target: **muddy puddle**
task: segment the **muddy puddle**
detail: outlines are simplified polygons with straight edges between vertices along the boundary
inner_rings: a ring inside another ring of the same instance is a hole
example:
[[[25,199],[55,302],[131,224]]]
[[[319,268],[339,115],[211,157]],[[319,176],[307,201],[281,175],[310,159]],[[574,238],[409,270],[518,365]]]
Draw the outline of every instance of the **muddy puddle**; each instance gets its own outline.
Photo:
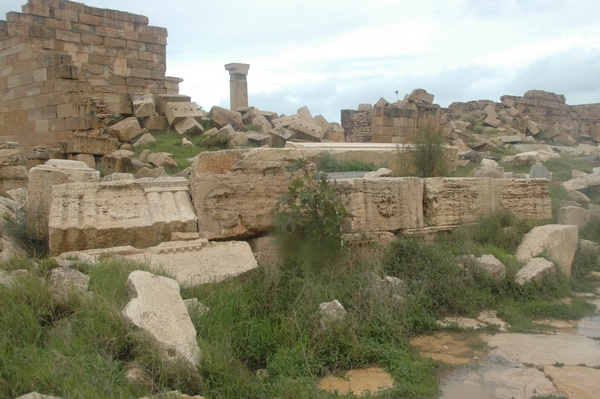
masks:
[[[347,371],[343,377],[331,376],[327,376],[321,379],[318,384],[319,388],[332,393],[337,391],[340,394],[344,394],[353,393],[358,396],[367,394],[367,391],[374,395],[381,390],[392,387],[394,383],[392,376],[387,372],[381,368],[375,367],[358,369]]]
[[[553,395],[573,399],[588,399],[597,398],[600,391],[600,313],[578,321],[540,320],[536,322],[552,327],[554,331],[544,334],[530,334],[500,333],[493,335],[474,333],[454,333],[444,332],[414,338],[411,342],[412,346],[422,355],[450,365],[439,373],[442,399],[499,399],[528,398]],[[596,299],[591,302],[598,306],[600,301]]]

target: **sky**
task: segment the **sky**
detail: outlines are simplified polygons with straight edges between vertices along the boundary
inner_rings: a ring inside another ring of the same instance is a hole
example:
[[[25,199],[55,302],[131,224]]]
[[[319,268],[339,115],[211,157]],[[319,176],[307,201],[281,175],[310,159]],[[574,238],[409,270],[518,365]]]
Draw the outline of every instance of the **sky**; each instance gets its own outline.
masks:
[[[600,0],[319,0],[264,0],[242,1],[153,0],[135,1],[111,0],[84,0],[86,5],[147,15],[151,25],[168,28],[167,75],[184,78],[179,90],[208,111],[213,105],[229,107],[229,73],[223,68],[226,63],[237,62],[251,64],[248,76],[249,104],[262,110],[290,115],[303,106],[308,106],[313,115],[322,114],[329,122],[339,122],[341,109],[356,109],[360,103],[375,103],[382,97],[391,102],[401,99],[415,88],[422,88],[435,95],[434,102],[446,108],[450,103],[484,99],[498,101],[503,94],[522,96],[528,90],[543,90],[565,95],[568,104],[600,103]],[[0,20],[10,11],[20,11],[26,0],[0,0]]]

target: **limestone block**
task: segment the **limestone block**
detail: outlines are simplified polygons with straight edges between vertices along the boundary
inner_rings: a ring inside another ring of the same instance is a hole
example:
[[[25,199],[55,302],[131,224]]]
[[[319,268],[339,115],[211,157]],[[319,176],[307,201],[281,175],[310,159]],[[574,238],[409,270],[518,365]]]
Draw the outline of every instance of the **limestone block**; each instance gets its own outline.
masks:
[[[499,166],[494,167],[492,166],[479,166],[471,171],[466,177],[480,178],[484,177],[499,178],[504,178],[505,176],[504,172],[504,168]]]
[[[322,115],[318,115],[314,117],[312,122],[321,128],[323,132],[327,131],[327,130],[329,127],[329,123]]]
[[[283,147],[288,140],[293,137],[294,133],[283,127],[277,127],[268,131],[271,138],[271,145],[274,147]]]
[[[156,140],[153,135],[149,133],[146,133],[140,137],[133,145],[134,148],[143,145],[156,142]]]
[[[191,97],[184,95],[160,94],[155,97],[156,103],[156,110],[159,116],[165,116],[165,107],[167,103],[174,102],[180,102],[187,103],[191,102]]]
[[[404,99],[417,103],[433,104],[434,99],[434,95],[429,93],[423,89],[414,89],[411,93],[406,95]],[[381,100],[383,100],[387,103],[383,98],[378,101],[376,106],[380,105]],[[382,104],[385,105],[387,104]]]
[[[288,129],[294,133],[295,133],[295,137],[301,140],[312,141],[321,141],[324,133],[321,128],[317,125],[311,122],[306,121],[302,119],[295,119],[289,127]]]
[[[565,189],[569,191],[587,189],[585,188],[591,187],[600,186],[600,173],[590,173],[592,174],[587,174],[567,181],[562,184]]]
[[[580,228],[584,227],[590,220],[591,216],[590,210],[577,206],[560,206],[558,214],[558,224],[565,225],[576,225]]]
[[[52,199],[52,189],[54,185],[77,182],[91,182],[98,181],[100,177],[100,172],[90,168],[84,162],[63,160],[49,160],[43,165],[37,166],[31,169],[29,173],[28,195],[26,209],[27,217],[26,221],[27,229],[27,233],[30,238],[38,240],[46,240],[48,236],[48,225]]]
[[[168,119],[164,116],[150,116],[143,119],[141,125],[144,128],[150,131],[166,131],[169,127]]]
[[[287,128],[296,120],[300,119],[299,115],[295,114],[294,115],[286,116],[282,116],[279,118],[277,118],[272,121],[274,126],[277,127],[282,127]]]
[[[575,154],[577,155],[592,156],[599,156],[600,154],[600,149],[596,146],[591,145],[587,144],[579,144],[576,148]]]
[[[227,144],[229,148],[234,148],[245,147],[249,145],[248,133],[244,132],[238,132],[233,138],[229,140]]]
[[[173,168],[177,168],[178,166],[177,162],[172,159],[173,155],[168,153],[162,152],[153,153],[149,154],[147,158],[147,162],[157,167]]]
[[[334,186],[336,191],[341,197],[347,213],[342,223],[343,233],[369,233],[387,231],[394,231],[420,228],[424,226],[423,215],[423,180],[415,177],[405,177],[403,178],[344,179],[336,180]]]
[[[319,313],[321,317],[320,323],[322,328],[327,328],[333,323],[341,321],[344,319],[347,313],[341,303],[337,300],[332,300],[334,301],[319,304]]]
[[[280,248],[276,242],[275,236],[264,236],[262,237],[257,237],[249,239],[248,242],[253,252],[258,264],[264,266],[272,266],[280,264],[283,258]]]
[[[527,263],[527,264],[518,271],[515,277],[515,282],[520,285],[523,285],[529,282],[534,281],[539,281],[546,275],[551,272],[555,270],[554,264],[544,258],[531,258]]]
[[[581,205],[584,206],[588,205],[591,201],[591,199],[586,195],[578,191],[572,190],[573,191],[569,191],[565,199],[565,200],[570,201],[576,202]]]
[[[110,154],[117,149],[116,142],[118,140],[114,137],[106,136],[94,136],[83,133],[77,133],[70,136],[67,140],[67,154],[80,154],[105,155]]]
[[[489,276],[496,281],[500,281],[504,279],[506,275],[506,267],[495,257],[492,255],[486,254],[475,259],[475,267],[481,271]]]
[[[499,165],[497,162],[491,159],[486,158],[482,158],[481,163],[480,161],[480,166],[489,167],[498,167]]]
[[[292,149],[257,148],[249,150],[232,150],[200,153],[193,164],[190,185],[190,190],[198,218],[199,232],[209,239],[222,238],[241,238],[262,235],[270,231],[273,226],[271,213],[279,196],[286,193],[290,180],[290,175],[287,169],[293,161],[304,157],[300,151]]]
[[[540,164],[535,164],[531,166],[529,174],[530,179],[531,178],[541,178],[549,180],[552,180],[552,175],[550,172],[543,164],[539,163]]]
[[[268,134],[264,134],[256,132],[252,132],[248,131],[247,134],[248,141],[259,147],[264,145],[268,145],[269,140],[270,142],[270,137]]]
[[[345,138],[345,132],[343,127],[338,123],[330,123],[325,131],[323,136],[323,140],[335,142],[344,142]]]
[[[385,168],[380,168],[376,171],[374,171],[365,173],[364,178],[367,179],[377,178],[386,177],[392,177],[393,175],[393,171],[389,169]]]
[[[540,155],[538,151],[532,151],[528,152],[520,153],[514,156],[513,161],[513,166],[529,166],[534,164],[540,162]]]
[[[307,122],[314,123],[314,119],[312,115],[307,106],[303,106],[297,110],[297,113],[301,119]]]
[[[89,168],[94,169],[95,169],[96,165],[96,159],[94,155],[92,154],[87,153],[85,154],[76,154],[71,156],[70,159],[76,161],[84,162]]]
[[[363,104],[359,104],[357,110],[360,112],[372,112],[373,108],[372,104],[368,104],[367,103]]]
[[[180,286],[175,280],[142,271],[134,271],[129,276],[127,283],[128,290],[133,299],[128,303],[123,311],[124,318],[134,325],[148,332],[159,344],[163,357],[170,361],[184,360],[194,367],[198,365],[201,359],[201,353],[197,342],[196,331],[192,323],[187,309],[180,295]]]
[[[18,165],[20,157],[19,144],[16,142],[0,142],[0,166],[11,166]]]
[[[190,117],[184,119],[175,125],[174,127],[177,133],[181,135],[187,135],[192,137],[200,135],[204,133],[204,127],[195,119]]]
[[[489,116],[485,118],[483,122],[484,124],[493,127],[498,127],[502,123],[499,119]]]
[[[225,143],[233,139],[236,135],[236,133],[233,127],[229,124],[222,128],[217,131],[212,137],[216,140],[220,142]]]
[[[566,225],[552,224],[533,228],[524,238],[522,242],[517,249],[516,256],[519,261],[526,262],[535,257],[546,254],[552,258],[562,270],[565,275],[571,277],[571,267],[577,250],[578,242],[578,227],[575,225]]]
[[[24,187],[27,187],[29,178],[27,170],[25,166],[0,166],[0,196],[5,197],[8,191]]]
[[[136,117],[129,117],[107,128],[106,131],[114,137],[118,138],[121,142],[128,142],[133,139],[144,133]]]
[[[537,123],[534,122],[530,120],[527,120],[526,128],[529,133],[534,136],[538,134],[540,131],[538,127]]]
[[[188,192],[188,181],[184,178],[159,178],[97,183],[82,183],[66,184],[55,186],[52,195],[49,222],[50,250],[51,254],[95,248],[105,248],[121,245],[130,245],[140,248],[147,248],[169,240],[172,233],[176,231],[189,232],[197,231],[196,216]]]
[[[436,226],[449,226],[475,222],[481,216],[504,212],[511,212],[522,219],[550,219],[552,215],[547,180],[543,179],[469,178],[447,178],[440,177],[424,179],[424,216],[427,223]]]
[[[227,125],[231,125],[234,130],[241,131],[245,131],[246,127],[242,121],[242,117],[241,113],[216,106],[213,106],[211,109],[209,114],[212,121],[215,126],[220,129]]]
[[[69,308],[75,296],[82,293],[87,292],[90,278],[76,269],[67,267],[60,267],[52,269],[50,276],[51,285],[50,290],[58,307],[64,310]]]
[[[133,111],[136,118],[143,118],[157,115],[156,114],[156,109],[153,94],[146,94],[142,96],[135,96],[132,101],[133,105]]]
[[[193,118],[200,122],[203,116],[202,113],[196,102],[172,102],[170,103],[166,103],[164,107],[164,114],[167,118],[169,125],[173,126],[177,124],[183,120],[187,118]]]

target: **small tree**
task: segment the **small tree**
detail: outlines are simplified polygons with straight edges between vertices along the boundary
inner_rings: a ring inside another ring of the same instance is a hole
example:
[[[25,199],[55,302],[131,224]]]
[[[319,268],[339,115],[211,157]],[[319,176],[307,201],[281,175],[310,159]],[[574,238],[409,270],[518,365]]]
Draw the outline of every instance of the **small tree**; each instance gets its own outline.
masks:
[[[412,153],[414,165],[417,175],[421,177],[432,177],[445,175],[447,171],[447,166],[445,154],[442,144],[442,137],[434,132],[429,128],[425,128],[420,131],[420,133],[417,139],[416,148]]]
[[[290,169],[294,177],[287,193],[279,197],[274,212],[274,220],[277,236],[285,252],[289,256],[312,263],[321,259],[325,259],[339,251],[342,245],[342,235],[341,220],[346,216],[346,211],[341,200],[332,186],[328,182],[325,175],[317,173],[311,160],[302,159],[295,162]]]

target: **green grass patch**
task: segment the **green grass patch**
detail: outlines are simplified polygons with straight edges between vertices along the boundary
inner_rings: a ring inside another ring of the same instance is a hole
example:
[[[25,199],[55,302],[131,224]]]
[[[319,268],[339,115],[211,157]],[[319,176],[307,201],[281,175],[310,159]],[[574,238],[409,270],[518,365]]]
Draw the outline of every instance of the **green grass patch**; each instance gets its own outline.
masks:
[[[353,160],[346,162],[337,161],[329,152],[322,152],[313,157],[318,171],[327,173],[357,171],[374,171],[378,169],[376,165],[358,160]]]

